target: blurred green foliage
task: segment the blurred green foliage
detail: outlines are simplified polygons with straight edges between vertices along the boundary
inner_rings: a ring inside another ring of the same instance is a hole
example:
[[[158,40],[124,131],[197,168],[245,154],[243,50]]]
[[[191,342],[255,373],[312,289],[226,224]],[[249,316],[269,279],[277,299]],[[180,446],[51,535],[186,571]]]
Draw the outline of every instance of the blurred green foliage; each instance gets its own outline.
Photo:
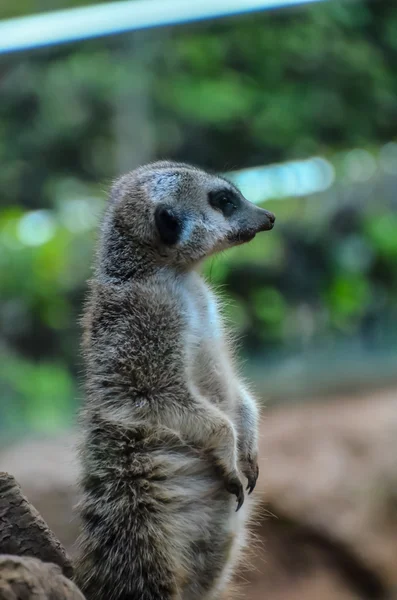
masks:
[[[224,171],[317,155],[325,156],[334,166],[337,181],[329,191],[306,198],[275,199],[265,204],[278,215],[276,230],[208,262],[205,274],[228,300],[225,310],[243,340],[243,352],[249,356],[268,355],[277,348],[294,353],[319,340],[329,343],[341,336],[355,336],[365,344],[383,344],[390,338],[397,322],[397,230],[395,162],[382,158],[381,147],[397,137],[397,7],[388,1],[331,2],[320,5],[137,33],[32,52],[0,57],[0,408],[0,421],[6,428],[17,425],[45,429],[64,425],[79,394],[77,383],[81,369],[78,322],[90,268],[96,224],[101,213],[109,181],[120,172],[154,158],[169,157]],[[4,4],[0,13],[3,17],[68,6],[73,3],[25,2]],[[363,148],[377,166],[371,177],[352,171],[350,149]]]

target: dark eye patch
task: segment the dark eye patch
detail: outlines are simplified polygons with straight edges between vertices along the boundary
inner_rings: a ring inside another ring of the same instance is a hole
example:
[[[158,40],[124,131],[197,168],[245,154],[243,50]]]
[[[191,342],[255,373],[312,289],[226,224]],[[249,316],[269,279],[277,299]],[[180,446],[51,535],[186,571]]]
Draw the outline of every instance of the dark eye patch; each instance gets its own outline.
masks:
[[[162,205],[158,205],[155,211],[155,222],[161,239],[163,243],[169,246],[176,244],[180,238],[182,230],[182,219],[173,211],[172,207]]]
[[[215,192],[210,192],[208,196],[210,205],[217,210],[221,210],[225,217],[230,217],[239,206],[240,204],[240,200],[236,194],[233,191],[225,189],[226,190],[219,190]]]

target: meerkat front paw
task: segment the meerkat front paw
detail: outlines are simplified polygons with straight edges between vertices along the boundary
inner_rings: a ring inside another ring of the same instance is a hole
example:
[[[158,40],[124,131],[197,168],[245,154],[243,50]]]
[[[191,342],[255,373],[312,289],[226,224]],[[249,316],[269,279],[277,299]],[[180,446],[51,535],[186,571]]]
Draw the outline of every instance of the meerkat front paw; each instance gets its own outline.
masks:
[[[228,492],[236,496],[237,505],[236,512],[240,509],[244,502],[244,493],[243,486],[238,476],[237,471],[229,474],[226,478],[225,483],[225,487]]]
[[[246,489],[248,491],[248,495],[250,495],[254,489],[259,475],[259,470],[258,463],[257,454],[252,454],[248,453],[247,456],[241,459],[241,468],[242,472],[247,479],[248,483]]]

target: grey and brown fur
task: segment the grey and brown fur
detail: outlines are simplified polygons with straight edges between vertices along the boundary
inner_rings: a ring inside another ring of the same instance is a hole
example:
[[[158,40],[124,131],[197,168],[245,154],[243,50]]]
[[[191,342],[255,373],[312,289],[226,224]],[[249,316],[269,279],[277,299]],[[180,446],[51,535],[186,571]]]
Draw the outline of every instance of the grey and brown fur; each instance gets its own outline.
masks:
[[[82,524],[76,581],[89,600],[218,600],[227,584],[244,539],[245,526],[250,510],[250,498],[244,498],[243,486],[253,491],[258,474],[257,459],[257,405],[236,372],[232,349],[222,323],[215,295],[197,271],[202,260],[214,253],[252,239],[257,232],[273,228],[274,215],[249,203],[230,182],[185,164],[160,162],[144,166],[120,178],[113,186],[102,226],[95,272],[84,317],[84,348],[86,368],[86,400],[81,419],[83,438],[81,448],[83,498],[79,508]]]

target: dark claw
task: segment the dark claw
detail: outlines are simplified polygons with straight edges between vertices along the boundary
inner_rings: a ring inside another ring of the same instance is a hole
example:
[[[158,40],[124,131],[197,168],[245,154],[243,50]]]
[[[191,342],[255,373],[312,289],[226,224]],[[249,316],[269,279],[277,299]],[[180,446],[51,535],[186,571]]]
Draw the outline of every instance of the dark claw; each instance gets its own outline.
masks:
[[[248,491],[248,495],[250,495],[253,491],[255,487],[255,483],[249,483],[246,488],[246,491]]]
[[[226,490],[230,493],[236,496],[237,504],[236,513],[240,509],[244,502],[244,492],[242,484],[238,478],[234,478],[227,481],[226,486]]]
[[[246,472],[245,474],[247,478],[248,482],[246,489],[247,492],[248,490],[248,495],[249,495],[254,491],[258,477],[259,473],[259,469],[257,465],[253,466],[252,467],[252,462],[250,462],[251,466],[251,468],[249,468],[249,472]]]

